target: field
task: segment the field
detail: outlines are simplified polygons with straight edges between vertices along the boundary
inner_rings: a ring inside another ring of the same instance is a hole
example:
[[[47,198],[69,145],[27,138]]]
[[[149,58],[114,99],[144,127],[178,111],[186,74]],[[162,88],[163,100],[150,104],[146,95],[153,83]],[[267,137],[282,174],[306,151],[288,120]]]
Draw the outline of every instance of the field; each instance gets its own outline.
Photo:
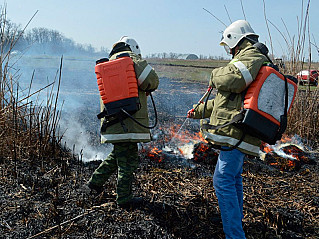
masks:
[[[93,171],[110,150],[110,146],[102,147],[99,143],[99,123],[95,115],[99,112],[97,89],[94,72],[95,58],[64,57],[59,101],[62,111],[60,122],[62,139],[54,154],[51,147],[47,156],[29,155],[23,152],[24,146],[13,148],[19,154],[0,158],[0,238],[224,238],[217,200],[212,184],[212,176],[216,160],[215,153],[210,162],[206,156],[202,156],[202,161],[195,161],[192,154],[181,154],[181,150],[192,146],[201,141],[195,136],[199,129],[198,121],[185,121],[186,113],[205,91],[212,68],[227,63],[211,61],[149,60],[150,64],[157,70],[161,78],[159,88],[154,94],[160,124],[153,130],[154,141],[148,144],[140,145],[140,166],[135,175],[134,192],[145,199],[145,205],[136,209],[122,210],[115,205],[115,175],[106,183],[104,192],[99,195],[91,194],[83,187]],[[278,238],[282,239],[299,238],[319,239],[319,211],[318,184],[319,180],[318,159],[318,149],[305,147],[303,153],[307,160],[296,167],[289,166],[291,162],[274,155],[267,159],[247,158],[244,165],[244,228],[247,238]],[[36,91],[48,82],[57,81],[60,57],[37,56],[23,58],[15,65],[21,69],[20,86],[28,86],[34,69],[35,75],[31,92]],[[177,151],[151,155],[155,146],[164,148],[167,144]],[[183,137],[172,143],[172,135],[178,131],[184,122],[184,128],[179,132]],[[49,92],[45,91],[39,95],[45,100]],[[150,106],[150,117],[154,121],[154,112]],[[290,142],[302,145],[304,141]],[[3,127],[7,125],[1,121]]]
[[[208,84],[210,77],[212,69],[222,66],[226,65],[229,61],[205,60],[185,60],[163,59],[147,59],[148,61],[154,68],[158,73],[160,77],[165,77],[174,79],[178,79],[184,81],[189,81],[206,83]]]

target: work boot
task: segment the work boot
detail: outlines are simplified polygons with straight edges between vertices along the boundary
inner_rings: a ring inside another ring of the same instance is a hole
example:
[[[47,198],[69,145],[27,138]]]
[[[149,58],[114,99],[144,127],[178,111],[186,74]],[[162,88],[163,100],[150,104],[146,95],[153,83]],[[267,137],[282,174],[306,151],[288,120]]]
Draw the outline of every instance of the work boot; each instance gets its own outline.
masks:
[[[98,194],[98,195],[102,193],[104,191],[103,187],[97,185],[91,184],[93,183],[88,183],[87,185],[91,190],[90,194]]]
[[[139,197],[134,197],[128,201],[124,203],[118,204],[119,207],[123,209],[135,209],[143,205],[144,203],[144,202],[143,198]]]

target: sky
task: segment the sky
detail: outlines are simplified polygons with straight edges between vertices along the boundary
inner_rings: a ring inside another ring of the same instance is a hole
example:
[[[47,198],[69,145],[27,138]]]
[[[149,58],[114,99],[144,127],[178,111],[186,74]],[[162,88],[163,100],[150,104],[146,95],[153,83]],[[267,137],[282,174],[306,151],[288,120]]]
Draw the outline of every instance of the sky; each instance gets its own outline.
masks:
[[[139,43],[143,55],[148,55],[152,53],[193,53],[198,55],[227,57],[226,51],[219,44],[222,32],[230,23],[240,19],[245,19],[249,22],[256,33],[260,35],[260,41],[267,44],[270,49],[273,45],[274,55],[279,56],[287,54],[287,46],[281,34],[293,38],[298,36],[298,25],[304,18],[307,0],[195,0],[81,0],[0,0],[2,7],[6,4],[7,16],[11,21],[24,27],[37,11],[37,14],[28,26],[27,30],[36,27],[43,27],[61,32],[64,36],[73,39],[76,43],[90,44],[96,48],[104,47],[111,49],[112,45],[124,35],[132,37]],[[319,6],[319,0],[310,0],[309,23],[312,42],[319,45],[319,27],[317,13]],[[319,57],[313,46],[313,59]],[[203,8],[209,10],[215,17],[206,12]],[[265,13],[270,23],[266,24]],[[269,31],[272,39],[272,44],[270,44]]]

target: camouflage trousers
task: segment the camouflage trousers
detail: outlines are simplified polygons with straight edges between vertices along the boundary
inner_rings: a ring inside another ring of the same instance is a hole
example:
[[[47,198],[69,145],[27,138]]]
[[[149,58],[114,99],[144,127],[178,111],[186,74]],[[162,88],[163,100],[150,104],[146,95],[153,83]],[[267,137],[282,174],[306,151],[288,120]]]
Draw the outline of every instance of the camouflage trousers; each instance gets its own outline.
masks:
[[[133,197],[132,193],[132,189],[133,173],[137,168],[139,164],[138,155],[138,148],[137,143],[129,143],[114,143],[114,148],[112,152],[108,156],[99,166],[94,172],[89,181],[91,184],[102,187],[112,174],[117,171],[117,189],[116,187],[117,195],[117,203],[120,204],[124,203],[128,201]]]

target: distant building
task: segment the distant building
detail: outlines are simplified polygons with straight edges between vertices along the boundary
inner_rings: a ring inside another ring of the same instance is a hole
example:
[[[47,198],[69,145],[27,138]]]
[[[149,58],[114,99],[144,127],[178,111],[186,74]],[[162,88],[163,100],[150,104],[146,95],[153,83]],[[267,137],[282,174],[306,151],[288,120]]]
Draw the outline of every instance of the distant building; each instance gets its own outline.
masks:
[[[195,60],[199,59],[199,57],[195,54],[182,54],[178,56],[178,59]]]

